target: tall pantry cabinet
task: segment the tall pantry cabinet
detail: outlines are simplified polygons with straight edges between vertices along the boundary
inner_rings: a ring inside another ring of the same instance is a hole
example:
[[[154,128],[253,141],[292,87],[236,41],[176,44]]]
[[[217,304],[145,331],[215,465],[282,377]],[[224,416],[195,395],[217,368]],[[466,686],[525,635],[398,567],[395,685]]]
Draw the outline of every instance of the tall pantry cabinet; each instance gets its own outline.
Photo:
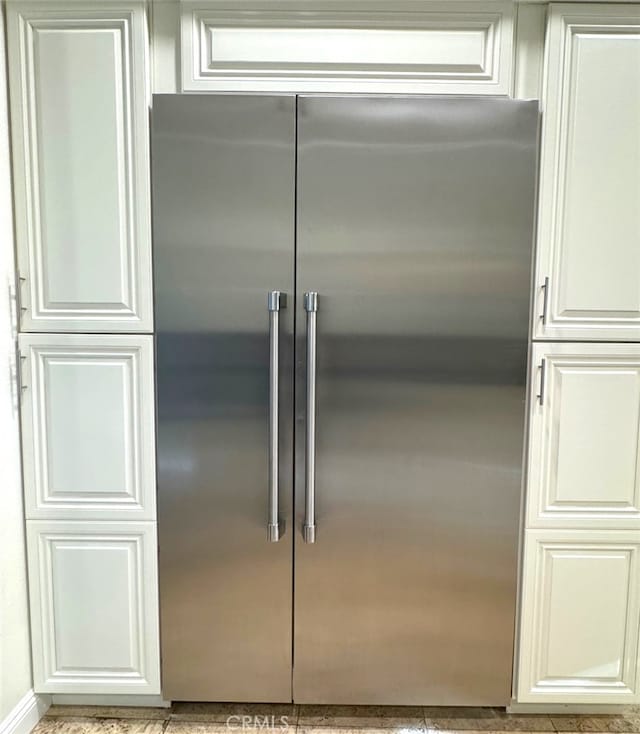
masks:
[[[537,255],[532,331],[533,335],[526,510],[516,700],[525,703],[627,703],[640,701],[639,659],[640,583],[640,208],[640,4],[551,4],[547,15]]]
[[[41,2],[10,3],[7,11],[18,268],[19,344],[21,371],[23,460],[35,691],[40,692],[105,694],[160,694],[155,491],[153,337],[149,170],[149,37],[145,2]]]

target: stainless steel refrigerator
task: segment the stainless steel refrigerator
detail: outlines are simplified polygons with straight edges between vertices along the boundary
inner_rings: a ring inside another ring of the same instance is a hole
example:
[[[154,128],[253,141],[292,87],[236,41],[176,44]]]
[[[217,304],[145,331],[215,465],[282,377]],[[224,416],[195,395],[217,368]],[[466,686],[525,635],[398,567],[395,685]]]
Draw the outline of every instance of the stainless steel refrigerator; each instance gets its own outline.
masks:
[[[504,705],[511,697],[538,128],[538,103],[500,98],[313,96],[155,95],[152,116],[153,221],[157,347],[159,546],[163,693],[166,699],[194,700],[371,704]]]

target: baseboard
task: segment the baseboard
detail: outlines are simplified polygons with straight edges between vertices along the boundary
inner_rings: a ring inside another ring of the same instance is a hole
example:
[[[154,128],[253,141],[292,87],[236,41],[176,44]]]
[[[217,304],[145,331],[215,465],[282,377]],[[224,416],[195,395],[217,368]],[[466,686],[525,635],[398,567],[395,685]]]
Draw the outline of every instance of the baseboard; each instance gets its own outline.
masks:
[[[51,697],[46,695],[36,695],[33,690],[29,690],[9,713],[0,723],[0,734],[29,734],[38,723],[51,704]]]
[[[164,700],[161,695],[90,695],[56,694],[52,695],[36,694],[30,689],[0,724],[0,734],[29,734],[44,715],[51,704],[64,705],[156,707],[169,708],[172,702]],[[622,705],[590,704],[565,704],[519,703],[512,700],[507,709],[507,713],[518,714],[615,714],[620,712]]]
[[[123,707],[131,706],[134,707],[158,707],[167,708],[171,706],[171,701],[164,700],[161,695],[118,695],[52,694],[52,703],[58,705],[112,706]]]
[[[512,700],[509,706],[507,706],[507,712],[513,714],[574,714],[578,715],[587,714],[619,714],[624,704],[570,704],[518,703]]]

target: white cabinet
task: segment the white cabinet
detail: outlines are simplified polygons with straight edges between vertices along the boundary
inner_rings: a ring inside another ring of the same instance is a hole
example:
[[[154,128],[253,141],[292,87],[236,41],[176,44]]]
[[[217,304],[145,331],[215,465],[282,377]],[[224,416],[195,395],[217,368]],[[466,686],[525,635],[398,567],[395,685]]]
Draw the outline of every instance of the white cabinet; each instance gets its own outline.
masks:
[[[638,684],[638,634],[640,614],[640,598],[638,586],[640,570],[638,563],[640,540],[637,532],[528,530],[525,536],[518,700],[523,703],[631,703],[640,700]]]
[[[140,335],[23,335],[19,341],[22,360],[22,406],[23,456],[26,515],[28,519],[155,519],[155,479],[153,337]]]
[[[22,394],[23,466],[27,527],[34,689],[40,693],[153,694],[160,693],[154,435],[153,336],[142,335],[21,334],[20,341]]]
[[[550,5],[545,44],[542,135],[537,256],[532,331],[533,335],[525,531],[522,567],[518,654],[514,695],[518,703],[563,704],[624,704],[640,702],[638,632],[640,628],[640,460],[640,343],[640,318],[640,4],[571,3]]]
[[[157,568],[155,523],[137,523],[29,521],[27,526],[34,688],[37,692],[111,694],[160,694],[159,657],[159,638],[157,608]]]
[[[8,36],[18,263],[21,276],[22,331],[122,331],[152,331],[152,290],[150,224],[148,101],[148,38],[145,2],[63,2],[46,0],[8,4]]]
[[[640,453],[640,344],[538,343],[533,345],[532,355],[526,521],[522,574],[516,696],[518,703],[610,704],[640,702],[638,633],[640,628],[640,478],[638,472]]]
[[[535,337],[561,339],[640,340],[640,4],[562,4],[550,6],[546,45],[537,274],[537,295],[533,326]],[[543,286],[548,277],[547,293]]]
[[[277,3],[230,3],[225,0],[188,0],[181,3],[181,75],[183,91],[355,92],[362,93],[508,94],[511,88],[515,5],[511,0],[476,2],[447,2],[341,3],[316,3],[308,7],[290,0]]]
[[[640,529],[640,345],[631,344],[557,343],[550,344],[536,343],[533,348],[532,394],[530,404],[530,431],[527,492],[527,527]]]
[[[154,694],[160,693],[155,486],[153,336],[137,334],[88,334],[92,332],[149,332],[153,331],[149,169],[149,77],[147,4],[141,0],[96,3],[91,0],[39,0],[35,2],[10,2],[7,13],[17,250],[20,281],[21,410],[34,681],[37,693]]]

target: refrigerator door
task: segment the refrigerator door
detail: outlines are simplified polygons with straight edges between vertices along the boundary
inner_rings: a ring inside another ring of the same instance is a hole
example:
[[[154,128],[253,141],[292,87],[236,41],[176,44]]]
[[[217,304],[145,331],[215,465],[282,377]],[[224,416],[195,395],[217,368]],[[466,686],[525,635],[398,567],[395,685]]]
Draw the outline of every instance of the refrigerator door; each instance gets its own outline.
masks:
[[[299,97],[298,104],[297,278],[294,699],[302,703],[503,705],[510,700],[516,596],[516,570],[521,494],[527,344],[535,196],[538,104],[497,99]]]
[[[232,701],[291,701],[293,363],[294,203],[295,177],[295,97],[180,95],[154,97],[152,122],[153,215],[157,357],[159,549],[163,695],[168,699]],[[279,541],[270,516],[270,418],[279,418],[279,436],[273,433],[279,471]],[[279,417],[270,412],[270,398],[279,387]],[[282,291],[289,301],[271,295],[272,291]]]

